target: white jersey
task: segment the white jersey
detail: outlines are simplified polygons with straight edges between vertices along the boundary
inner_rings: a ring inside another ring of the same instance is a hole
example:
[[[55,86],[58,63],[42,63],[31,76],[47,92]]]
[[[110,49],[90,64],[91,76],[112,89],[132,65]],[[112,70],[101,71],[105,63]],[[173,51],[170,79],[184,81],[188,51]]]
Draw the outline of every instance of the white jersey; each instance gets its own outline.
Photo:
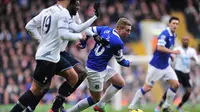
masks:
[[[189,73],[191,68],[190,69],[191,65],[191,58],[194,58],[197,64],[199,64],[199,59],[195,50],[195,49],[190,47],[186,48],[186,49],[181,46],[177,47],[173,50],[180,50],[180,54],[178,55],[176,55],[175,62],[175,70],[181,71],[181,72],[185,73]]]
[[[78,13],[76,13],[76,15],[72,17],[72,23],[70,25],[70,30],[73,32],[80,32],[84,30],[84,33],[85,31],[86,35],[92,36],[95,34],[90,30],[87,28],[95,21],[97,17],[95,16],[94,16],[87,21],[82,24],[82,22],[80,18]],[[65,49],[69,42],[69,40],[64,40],[61,46],[61,52],[65,51]]]
[[[36,60],[44,60],[56,63],[60,60],[60,51],[61,45],[64,39],[75,40],[83,38],[81,37],[83,36],[79,33],[80,34],[74,34],[70,33],[69,29],[69,25],[72,20],[70,15],[67,9],[62,7],[62,6],[56,4],[48,8],[41,11],[40,14],[39,14],[30,21],[28,22],[26,26],[26,30],[31,34],[31,36],[37,39],[39,39],[39,43],[40,42],[35,56]],[[38,31],[38,28],[40,28],[40,31]]]

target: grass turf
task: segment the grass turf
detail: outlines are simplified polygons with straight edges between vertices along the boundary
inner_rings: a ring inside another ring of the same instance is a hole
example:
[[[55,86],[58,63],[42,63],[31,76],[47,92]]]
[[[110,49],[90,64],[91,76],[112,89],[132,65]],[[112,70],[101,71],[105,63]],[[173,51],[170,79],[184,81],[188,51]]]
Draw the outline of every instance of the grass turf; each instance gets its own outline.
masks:
[[[190,105],[191,104],[186,104],[185,106],[184,104],[183,110],[184,108],[185,112],[200,112],[200,104],[196,105],[195,107]],[[157,105],[153,104],[146,104],[148,105],[144,105],[141,107],[139,108],[141,109],[145,112],[155,112],[153,111],[155,106]],[[52,106],[50,105],[39,105],[34,112],[47,112],[50,107]],[[14,105],[0,105],[0,112],[9,112],[10,110]],[[128,112],[128,111],[127,107],[124,107],[121,111],[117,111],[110,107],[112,106],[108,105],[107,104],[106,110],[107,108],[107,112]],[[82,112],[95,112],[91,109],[93,108],[90,108],[88,109]],[[68,105],[64,107],[66,107],[66,108],[71,106]]]

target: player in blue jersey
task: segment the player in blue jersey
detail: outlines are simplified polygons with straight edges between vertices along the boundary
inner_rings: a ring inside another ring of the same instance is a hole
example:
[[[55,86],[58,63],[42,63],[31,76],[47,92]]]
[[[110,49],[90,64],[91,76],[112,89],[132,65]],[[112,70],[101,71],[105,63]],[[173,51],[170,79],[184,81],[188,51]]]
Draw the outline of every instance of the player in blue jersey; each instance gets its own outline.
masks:
[[[176,30],[178,26],[179,23],[179,19],[176,17],[171,17],[168,24],[168,27],[159,35],[157,45],[156,51],[155,51],[152,59],[149,64],[148,69],[147,76],[145,82],[145,83],[142,88],[137,91],[131,103],[128,108],[129,108],[130,111],[135,109],[135,105],[139,99],[145,95],[145,93],[146,93],[151,90],[155,82],[156,81],[162,78],[167,81],[170,86],[170,87],[167,91],[167,96],[166,100],[164,104],[163,112],[172,112],[170,105],[172,102],[176,94],[176,92],[179,86],[179,83],[176,75],[174,71],[171,67],[168,62],[171,54],[178,54],[181,52],[178,50],[172,50],[175,42],[176,34]]]
[[[87,79],[89,88],[91,95],[90,97],[83,99],[76,104],[76,105],[66,111],[69,112],[79,112],[91,106],[96,103],[98,103],[94,106],[94,110],[100,112],[105,112],[104,105],[125,85],[125,81],[123,79],[120,74],[119,74],[112,68],[108,65],[109,60],[114,56],[112,55],[114,55],[118,63],[123,66],[128,67],[130,66],[130,61],[127,60],[123,58],[123,54],[122,49],[123,51],[124,44],[120,38],[124,38],[130,35],[131,27],[131,23],[128,19],[124,18],[120,18],[116,24],[116,29],[113,29],[107,26],[102,26],[90,27],[93,32],[109,42],[109,44],[104,44],[97,42],[96,43],[94,47],[89,54],[86,66],[88,73]],[[101,92],[103,91],[103,87],[104,81],[107,81],[111,83],[111,84],[107,89],[105,93],[101,99]],[[77,45],[80,46],[81,42]],[[86,45],[81,45],[84,46]]]

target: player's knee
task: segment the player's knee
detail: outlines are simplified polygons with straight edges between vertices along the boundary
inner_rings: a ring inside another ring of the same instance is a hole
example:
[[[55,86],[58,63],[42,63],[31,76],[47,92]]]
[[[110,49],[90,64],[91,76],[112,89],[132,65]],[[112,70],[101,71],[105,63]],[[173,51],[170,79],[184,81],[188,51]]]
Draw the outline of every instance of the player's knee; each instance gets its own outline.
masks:
[[[37,83],[38,82],[33,81],[31,86],[30,90],[35,96],[39,95],[44,86]]]
[[[187,89],[185,90],[185,94],[186,94],[190,95],[192,91],[192,89]]]
[[[49,83],[44,86],[42,91],[41,92],[45,94],[48,92],[50,85],[50,83]]]
[[[151,91],[152,87],[152,86],[146,84],[145,83],[143,87],[142,87],[145,92]]]
[[[91,96],[92,99],[94,103],[96,103],[100,101],[100,97],[95,97]]]
[[[124,85],[125,87],[125,83],[124,79],[121,79],[120,84],[119,82],[119,86],[123,87]]]
[[[180,84],[178,81],[176,82],[172,85],[173,87],[171,88],[174,88],[176,90],[179,88]]]
[[[50,83],[49,83],[45,85],[38,85],[40,86],[34,89],[31,89],[31,90],[35,96],[37,96],[41,94],[46,94],[48,92],[50,85]]]

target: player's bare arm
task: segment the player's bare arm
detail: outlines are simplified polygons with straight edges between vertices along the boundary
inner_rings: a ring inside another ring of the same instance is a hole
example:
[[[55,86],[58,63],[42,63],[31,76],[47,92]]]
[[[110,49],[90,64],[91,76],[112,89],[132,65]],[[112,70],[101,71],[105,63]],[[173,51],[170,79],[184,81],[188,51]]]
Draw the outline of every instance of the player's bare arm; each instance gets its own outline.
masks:
[[[157,50],[163,52],[171,54],[180,54],[180,51],[178,50],[172,50],[160,45],[158,45],[157,48]]]

